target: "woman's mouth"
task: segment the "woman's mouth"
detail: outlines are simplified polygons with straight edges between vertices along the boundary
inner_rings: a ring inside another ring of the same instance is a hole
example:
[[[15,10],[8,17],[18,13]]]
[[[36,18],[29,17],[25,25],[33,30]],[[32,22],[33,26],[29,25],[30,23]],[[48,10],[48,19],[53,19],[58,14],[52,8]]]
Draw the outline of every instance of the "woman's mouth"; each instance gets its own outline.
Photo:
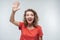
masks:
[[[28,21],[32,21],[32,18],[28,18]]]

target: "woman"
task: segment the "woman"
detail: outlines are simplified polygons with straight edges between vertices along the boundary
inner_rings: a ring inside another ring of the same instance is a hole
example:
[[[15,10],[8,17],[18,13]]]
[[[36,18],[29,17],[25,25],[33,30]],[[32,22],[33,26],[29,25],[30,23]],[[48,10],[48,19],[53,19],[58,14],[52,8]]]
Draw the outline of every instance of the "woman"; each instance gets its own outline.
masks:
[[[15,2],[12,7],[12,13],[10,18],[10,22],[16,25],[19,29],[20,31],[21,29],[21,36],[20,40],[42,40],[42,37],[43,35],[41,26],[37,24],[38,20],[38,18],[37,14],[33,9],[29,9],[25,10],[24,17],[24,21],[23,22],[19,22],[14,19],[14,17],[17,10],[18,12],[20,3],[19,2]]]

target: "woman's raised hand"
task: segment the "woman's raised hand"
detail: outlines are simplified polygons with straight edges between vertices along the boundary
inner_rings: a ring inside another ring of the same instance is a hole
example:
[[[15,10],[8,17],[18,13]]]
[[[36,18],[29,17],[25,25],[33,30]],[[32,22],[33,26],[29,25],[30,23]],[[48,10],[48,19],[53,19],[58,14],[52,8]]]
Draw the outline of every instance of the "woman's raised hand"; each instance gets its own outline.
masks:
[[[20,3],[17,1],[13,3],[12,7],[12,11],[16,12],[17,11],[21,8],[19,8]]]

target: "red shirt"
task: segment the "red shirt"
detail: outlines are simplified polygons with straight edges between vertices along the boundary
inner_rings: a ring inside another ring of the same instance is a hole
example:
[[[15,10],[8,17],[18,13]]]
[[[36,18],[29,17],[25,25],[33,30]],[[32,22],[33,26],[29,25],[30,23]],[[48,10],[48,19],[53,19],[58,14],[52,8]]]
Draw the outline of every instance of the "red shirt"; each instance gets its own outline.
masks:
[[[23,22],[19,22],[19,30],[21,30],[21,36],[20,40],[39,40],[39,36],[42,36],[43,35],[41,26],[37,26],[37,27],[31,30],[27,29],[24,24]]]

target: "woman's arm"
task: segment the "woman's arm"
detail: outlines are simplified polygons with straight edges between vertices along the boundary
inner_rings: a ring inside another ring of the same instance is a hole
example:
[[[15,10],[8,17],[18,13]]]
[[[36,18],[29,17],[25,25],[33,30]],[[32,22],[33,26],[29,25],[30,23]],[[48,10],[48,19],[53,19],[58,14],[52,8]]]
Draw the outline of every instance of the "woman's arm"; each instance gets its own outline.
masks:
[[[39,37],[39,40],[42,40],[42,37]]]
[[[18,12],[19,8],[19,4],[21,3],[18,2],[14,2],[16,3],[13,3],[12,9],[12,13],[10,17],[10,22],[16,25],[17,26],[19,26],[19,22],[14,19],[14,17],[17,10]]]

